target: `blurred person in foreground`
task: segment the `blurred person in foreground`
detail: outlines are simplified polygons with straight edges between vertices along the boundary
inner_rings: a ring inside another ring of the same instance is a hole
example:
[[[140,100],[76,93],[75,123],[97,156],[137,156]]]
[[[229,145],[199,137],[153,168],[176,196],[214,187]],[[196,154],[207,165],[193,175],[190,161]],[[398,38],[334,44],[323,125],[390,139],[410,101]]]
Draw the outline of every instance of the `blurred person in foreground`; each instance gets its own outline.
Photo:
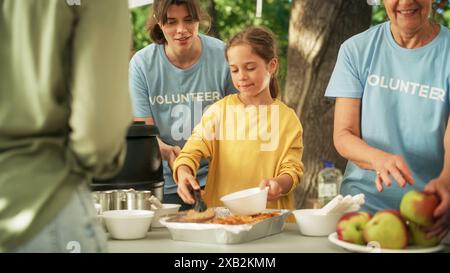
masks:
[[[119,0],[81,1],[80,5],[66,0],[30,1],[0,0],[0,207],[0,252],[101,252],[106,250],[106,236],[97,221],[89,184],[93,177],[106,178],[116,174],[122,166],[125,154],[125,137],[127,128],[132,120],[127,78],[129,46],[131,35],[127,2]]]

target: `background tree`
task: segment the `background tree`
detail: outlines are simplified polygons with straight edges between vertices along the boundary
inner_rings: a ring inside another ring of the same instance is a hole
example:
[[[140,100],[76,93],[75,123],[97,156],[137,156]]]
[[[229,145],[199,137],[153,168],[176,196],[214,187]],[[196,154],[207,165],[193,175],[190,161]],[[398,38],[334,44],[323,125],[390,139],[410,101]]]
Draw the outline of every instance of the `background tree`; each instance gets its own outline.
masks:
[[[287,56],[288,62],[288,70],[283,101],[295,110],[302,123],[304,131],[303,139],[304,147],[303,161],[306,171],[301,183],[296,192],[297,207],[301,207],[304,203],[306,195],[311,191],[316,193],[316,178],[318,173],[323,167],[322,161],[326,159],[335,162],[338,168],[343,169],[346,161],[338,155],[333,145],[332,138],[334,103],[323,96],[336,61],[338,50],[342,42],[357,33],[364,31],[370,26],[372,9],[365,1],[357,0],[293,0],[289,28],[289,44]]]

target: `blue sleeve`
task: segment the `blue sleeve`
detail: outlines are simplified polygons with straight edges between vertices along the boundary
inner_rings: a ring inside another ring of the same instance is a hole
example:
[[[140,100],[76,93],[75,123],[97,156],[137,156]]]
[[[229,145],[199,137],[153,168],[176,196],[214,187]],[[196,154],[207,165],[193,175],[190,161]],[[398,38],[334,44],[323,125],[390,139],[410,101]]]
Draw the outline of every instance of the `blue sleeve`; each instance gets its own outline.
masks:
[[[146,118],[153,117],[149,100],[149,92],[142,69],[139,66],[137,56],[135,55],[130,62],[129,67],[129,90],[132,103],[133,107],[133,113],[135,117]]]
[[[447,95],[449,107],[450,107],[450,76],[448,76],[447,79]]]
[[[357,63],[352,57],[351,53],[351,49],[348,43],[344,43],[341,47],[339,51],[337,61],[332,74],[325,93],[325,97],[332,97],[361,98],[363,93],[364,87],[363,81],[360,78],[360,74],[356,67]],[[357,52],[355,48],[354,52]]]

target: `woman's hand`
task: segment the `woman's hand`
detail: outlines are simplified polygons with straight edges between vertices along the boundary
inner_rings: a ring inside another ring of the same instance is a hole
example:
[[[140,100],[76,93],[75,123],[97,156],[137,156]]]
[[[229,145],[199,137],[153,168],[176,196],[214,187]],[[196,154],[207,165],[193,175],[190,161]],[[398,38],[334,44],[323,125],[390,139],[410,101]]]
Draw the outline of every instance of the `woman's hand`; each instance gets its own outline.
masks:
[[[177,192],[178,194],[185,203],[189,204],[193,204],[196,202],[195,201],[192,194],[191,189],[195,190],[199,190],[201,188],[200,187],[190,168],[186,165],[182,165],[177,168],[177,186],[178,184]]]
[[[173,169],[173,163],[180,153],[181,149],[179,146],[173,146],[166,144],[160,140],[158,138],[158,141],[162,158],[162,159],[167,161],[169,166],[172,171]]]
[[[438,178],[431,180],[426,186],[424,190],[426,192],[436,194],[440,198],[440,202],[438,206],[434,212],[435,222],[431,227],[427,229],[428,233],[426,235],[430,237],[436,235],[439,239],[443,239],[448,232],[450,228],[450,179],[438,177]]]
[[[178,146],[172,146],[167,144],[162,141],[161,141],[159,137],[157,137],[157,139],[162,159],[168,162],[169,167],[173,172],[173,164],[175,160],[178,156],[181,150],[182,149]],[[141,121],[145,122],[145,124],[149,125],[153,125],[155,124],[153,118],[140,118],[136,117],[135,116],[134,121]]]
[[[407,183],[408,184],[413,185],[414,181],[412,174],[408,166],[405,161],[401,156],[383,152],[378,155],[374,157],[371,163],[372,167],[376,172],[375,183],[378,191],[381,192],[383,191],[383,183],[388,187],[390,187],[392,183],[390,176],[392,176],[401,187],[405,187]]]
[[[259,185],[261,189],[263,189],[267,187],[269,187],[268,195],[267,200],[270,201],[276,200],[282,196],[282,192],[283,190],[279,183],[272,179],[266,179],[262,181],[261,181],[260,185]]]

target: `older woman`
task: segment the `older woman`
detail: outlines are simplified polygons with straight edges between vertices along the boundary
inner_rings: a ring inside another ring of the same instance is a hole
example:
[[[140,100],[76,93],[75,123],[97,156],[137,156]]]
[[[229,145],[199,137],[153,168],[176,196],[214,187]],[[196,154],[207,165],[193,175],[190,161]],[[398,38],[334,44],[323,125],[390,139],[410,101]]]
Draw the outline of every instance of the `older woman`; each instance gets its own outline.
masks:
[[[345,194],[365,193],[366,197],[365,209],[371,212],[386,208],[397,208],[404,193],[413,189],[426,191],[437,194],[440,198],[440,203],[434,212],[437,222],[428,230],[430,235],[446,236],[450,223],[450,129],[448,129],[450,105],[449,95],[450,77],[450,30],[429,19],[433,0],[384,0],[384,4],[390,20],[353,37],[346,41],[341,47],[335,69],[325,95],[336,99],[334,130],[334,141],[336,148],[341,155],[349,160],[341,190]]]

